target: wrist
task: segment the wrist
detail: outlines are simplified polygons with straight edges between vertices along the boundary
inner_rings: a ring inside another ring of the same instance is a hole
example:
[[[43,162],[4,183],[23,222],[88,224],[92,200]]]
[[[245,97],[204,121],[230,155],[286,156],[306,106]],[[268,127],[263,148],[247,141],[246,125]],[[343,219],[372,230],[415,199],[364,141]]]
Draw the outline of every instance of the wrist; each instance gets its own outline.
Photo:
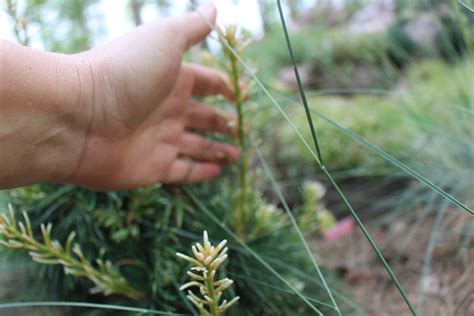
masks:
[[[5,188],[26,185],[39,182],[63,182],[76,166],[87,139],[87,127],[90,120],[90,105],[92,98],[92,83],[87,71],[87,60],[77,55],[66,55],[43,52],[5,41],[0,41],[1,46],[0,65],[2,75],[0,81],[6,84],[0,84],[0,165],[9,166],[0,179],[0,188]]]
[[[57,153],[56,163],[51,165],[55,169],[51,170],[50,182],[61,183],[68,183],[71,176],[79,166],[82,158],[87,148],[92,120],[92,114],[95,100],[95,93],[93,65],[93,60],[85,54],[77,54],[73,55],[60,55],[58,79],[58,97],[61,101],[57,103],[56,118],[58,125],[62,127],[62,135],[59,134],[58,145],[55,149]]]

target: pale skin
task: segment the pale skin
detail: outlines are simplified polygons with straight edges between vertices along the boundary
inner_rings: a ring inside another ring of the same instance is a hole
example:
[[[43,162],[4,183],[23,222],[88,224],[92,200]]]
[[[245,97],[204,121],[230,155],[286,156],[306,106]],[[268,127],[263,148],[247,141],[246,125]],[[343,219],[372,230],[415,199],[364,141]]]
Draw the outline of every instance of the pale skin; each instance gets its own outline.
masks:
[[[181,17],[160,19],[137,28],[119,39],[94,49],[75,55],[56,54],[38,51],[6,41],[0,41],[0,189],[9,188],[43,182],[73,184],[97,190],[124,190],[157,183],[190,183],[210,180],[219,175],[222,165],[238,158],[240,154],[233,146],[209,140],[198,135],[196,131],[233,134],[234,116],[217,112],[209,105],[198,103],[192,97],[216,95],[232,98],[232,92],[227,88],[225,75],[200,65],[182,63],[182,55],[187,49],[205,39],[211,29],[200,14],[194,12]],[[217,11],[213,5],[206,5],[198,10],[209,22],[214,23]]]

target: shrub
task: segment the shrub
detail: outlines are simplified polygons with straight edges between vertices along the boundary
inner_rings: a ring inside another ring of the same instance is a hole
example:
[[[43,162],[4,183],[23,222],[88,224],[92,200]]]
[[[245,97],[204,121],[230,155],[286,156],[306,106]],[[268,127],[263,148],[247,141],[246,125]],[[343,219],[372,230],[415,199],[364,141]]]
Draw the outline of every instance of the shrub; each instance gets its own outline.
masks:
[[[0,223],[0,236],[4,245],[29,251],[29,255],[41,264],[31,265],[36,279],[41,281],[41,291],[62,300],[94,301],[138,306],[170,312],[186,312],[192,305],[179,289],[186,279],[186,264],[174,254],[185,251],[204,229],[215,239],[231,241],[232,259],[220,265],[219,274],[231,277],[235,282],[235,291],[240,297],[241,303],[229,310],[229,315],[285,315],[290,314],[311,315],[315,312],[314,302],[330,302],[321,281],[308,272],[314,267],[312,257],[301,243],[301,239],[287,214],[268,202],[254,184],[256,177],[249,165],[252,160],[244,108],[247,97],[240,81],[243,72],[231,51],[243,49],[242,42],[235,37],[235,28],[231,27],[221,34],[224,50],[226,69],[231,76],[232,89],[236,94],[235,105],[239,118],[237,143],[243,154],[236,171],[229,171],[227,176],[210,183],[191,187],[165,186],[152,186],[128,192],[99,193],[76,187],[42,184],[11,191],[12,206],[26,212],[25,223],[16,225],[14,214]],[[193,304],[205,315],[201,300],[191,295]],[[330,304],[317,305],[323,313],[333,309]],[[304,216],[311,216],[311,210],[306,210]],[[114,296],[107,299],[97,293]],[[26,256],[13,252],[13,256]]]
[[[453,65],[436,60],[426,61],[412,67],[402,85],[405,90],[390,92],[385,91],[380,95],[354,95],[347,97],[322,95],[312,96],[309,100],[311,108],[360,136],[373,145],[377,146],[439,184],[455,195],[469,199],[467,190],[471,185],[467,171],[470,167],[474,158],[472,154],[473,135],[469,132],[472,118],[474,98],[471,88],[474,84],[472,74],[474,70],[472,59],[464,59]],[[316,115],[314,119],[324,158],[331,170],[341,177],[348,179],[356,177],[380,177],[397,181],[411,178],[343,133],[339,129]],[[280,177],[287,180],[304,178],[317,173],[313,159],[305,147],[300,144],[290,127],[286,123],[270,118],[277,125],[273,144],[268,144],[267,150],[275,156],[273,161],[274,169],[280,171]],[[306,117],[302,108],[287,99],[281,103],[286,104],[285,109],[297,126],[305,126]],[[310,131],[306,128],[301,128],[304,138],[310,139]],[[355,90],[361,93],[378,93],[381,91],[365,90]],[[404,187],[408,190],[414,190],[413,187]],[[450,183],[461,184],[450,187]],[[400,203],[395,197],[394,202]]]

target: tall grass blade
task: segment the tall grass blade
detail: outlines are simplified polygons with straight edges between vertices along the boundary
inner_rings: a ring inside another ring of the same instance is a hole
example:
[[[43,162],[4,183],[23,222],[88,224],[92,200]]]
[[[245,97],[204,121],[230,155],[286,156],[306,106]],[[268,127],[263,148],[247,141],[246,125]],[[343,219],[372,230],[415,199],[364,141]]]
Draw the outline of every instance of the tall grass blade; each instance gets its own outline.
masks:
[[[305,271],[303,271],[294,267],[293,266],[275,258],[264,256],[261,257],[274,265],[284,269],[290,272],[306,281],[311,282],[319,286],[321,286],[320,282],[313,277],[313,275]],[[363,310],[361,306],[351,300],[336,289],[331,290],[338,298],[349,306],[358,311],[362,314],[367,315],[367,312]]]
[[[414,316],[418,314],[409,300],[406,293],[389,265],[370,234],[367,230],[345,195],[339,187],[325,166],[322,166],[321,169],[331,183],[344,204],[350,212],[355,221],[372,247],[377,256],[381,261],[384,267],[400,293],[403,299]]]
[[[332,176],[323,163],[323,162],[320,158],[319,165],[321,169],[333,186],[337,192],[337,193],[353,217],[357,224],[372,247],[374,251],[381,261],[388,273],[413,315],[416,315],[416,311],[409,300],[404,290],[373,239],[367,230],[357,214],[342,191],[337,184]],[[297,68],[298,68],[294,59],[290,40],[288,34],[284,17],[281,6],[281,1],[277,0],[280,17],[284,31],[287,44],[291,57],[294,70],[297,77],[298,85],[305,109],[308,121],[309,122],[313,133],[315,131],[312,123],[311,113],[309,110],[304,93],[304,88],[302,87]],[[319,147],[316,134],[312,133],[313,140],[317,149]]]
[[[445,201],[438,211],[435,220],[428,244],[426,248],[425,255],[423,261],[423,266],[420,280],[419,284],[418,295],[418,309],[421,316],[422,312],[425,294],[424,287],[424,280],[429,274],[431,269],[431,265],[433,253],[438,239],[438,234],[442,226],[446,211],[448,208],[449,204]]]
[[[365,139],[352,131],[342,126],[336,122],[321,113],[317,110],[311,109],[311,113],[312,112],[318,116],[331,125],[335,127],[343,133],[380,156],[384,159],[408,174],[412,176],[419,181],[423,183],[436,192],[449,200],[454,204],[459,207],[470,215],[474,217],[474,211],[462,202],[457,199],[423,176],[382,149],[377,146],[370,143]]]
[[[286,22],[283,13],[280,0],[277,0],[278,9],[287,45],[296,79],[301,98],[303,103],[311,132],[312,137],[315,145],[319,160],[321,165],[324,165],[316,133],[310,111],[305,94],[301,81],[298,68],[295,61],[294,54],[292,49],[291,44],[286,25]]]
[[[261,281],[257,280],[251,278],[238,275],[234,273],[229,273],[229,275],[233,277],[235,279],[241,279],[264,286],[268,287],[281,292],[290,294],[295,295],[292,291],[273,285],[266,282]],[[335,307],[331,305],[319,300],[305,296],[308,300],[320,305],[333,309]]]
[[[465,0],[458,0],[458,3],[467,10],[471,13],[474,13],[474,7],[471,6],[466,3],[465,4]]]
[[[455,311],[454,316],[463,316],[460,313],[462,308],[463,308],[466,302],[470,303],[469,302],[470,297],[474,295],[474,289],[473,289],[463,297],[463,298],[459,304]]]
[[[315,258],[310,249],[290,209],[282,193],[278,184],[272,174],[259,148],[255,146],[256,153],[262,165],[264,171],[270,181],[282,204],[291,221],[291,222],[301,241],[304,246],[306,251],[308,255],[311,259],[317,273],[319,277],[323,283],[325,289],[329,296],[334,308],[340,316],[341,314],[340,310],[326,281]]]
[[[102,309],[109,310],[126,311],[138,313],[160,315],[187,315],[185,314],[179,314],[175,313],[158,311],[146,309],[130,307],[118,305],[108,304],[100,304],[80,302],[57,302],[52,301],[48,302],[30,302],[8,303],[0,304],[0,309],[26,308],[31,307],[78,307],[85,308]]]

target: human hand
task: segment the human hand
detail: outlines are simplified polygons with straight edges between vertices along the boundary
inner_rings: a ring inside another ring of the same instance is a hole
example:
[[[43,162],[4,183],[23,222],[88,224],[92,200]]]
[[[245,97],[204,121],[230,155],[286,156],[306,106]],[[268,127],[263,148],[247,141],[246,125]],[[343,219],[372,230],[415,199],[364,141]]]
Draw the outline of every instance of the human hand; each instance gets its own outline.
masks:
[[[127,189],[159,182],[168,183],[186,183],[210,180],[219,174],[222,164],[238,158],[240,153],[232,146],[203,138],[191,130],[232,134],[231,123],[234,117],[216,112],[212,107],[193,101],[191,96],[204,96],[220,94],[229,98],[234,97],[224,83],[226,77],[216,71],[202,66],[182,63],[182,54],[191,46],[203,40],[211,30],[201,15],[195,12],[177,18],[164,18],[140,27],[111,43],[74,56],[81,81],[81,107],[77,114],[77,126],[86,127],[77,161],[71,171],[61,182],[71,183],[99,190]],[[197,10],[212,23],[216,22],[216,8],[210,4]]]

